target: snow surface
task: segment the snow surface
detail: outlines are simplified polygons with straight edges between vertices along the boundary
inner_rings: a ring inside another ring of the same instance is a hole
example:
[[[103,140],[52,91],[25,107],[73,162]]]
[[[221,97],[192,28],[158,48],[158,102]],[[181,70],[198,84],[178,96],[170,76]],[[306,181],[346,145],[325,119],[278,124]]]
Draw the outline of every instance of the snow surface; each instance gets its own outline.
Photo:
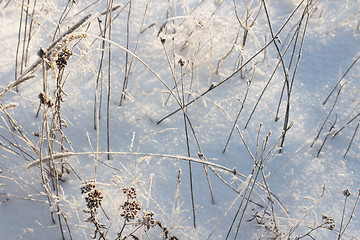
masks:
[[[123,227],[122,206],[126,198],[122,188],[134,186],[141,209],[137,217],[126,225],[121,237],[148,239],[167,239],[165,231],[158,226],[149,229],[138,223],[145,212],[153,212],[155,219],[168,229],[168,237],[175,236],[179,239],[294,239],[301,236],[305,239],[336,239],[350,220],[342,239],[360,239],[359,206],[353,211],[360,188],[359,135],[356,131],[359,118],[347,123],[359,113],[359,62],[353,65],[324,105],[324,101],[360,53],[359,36],[360,6],[358,1],[328,1],[273,0],[265,2],[274,34],[283,29],[266,49],[253,58],[272,38],[262,1],[221,1],[217,0],[145,1],[131,1],[128,43],[127,38],[128,1],[114,1],[121,7],[112,11],[110,82],[110,98],[108,103],[109,75],[109,42],[102,51],[100,26],[104,30],[106,1],[79,1],[75,4],[63,1],[37,1],[33,18],[34,22],[25,69],[37,60],[40,47],[46,49],[51,43],[61,15],[68,4],[73,6],[60,25],[60,35],[91,12],[91,18],[71,35],[77,37],[66,44],[73,52],[63,74],[63,101],[61,105],[61,117],[64,121],[62,143],[66,150],[60,148],[59,134],[52,153],[69,152],[70,156],[63,159],[70,172],[58,183],[45,172],[45,183],[40,172],[50,169],[48,164],[28,166],[39,158],[39,151],[42,145],[42,159],[49,156],[48,140],[41,144],[44,121],[44,106],[36,117],[39,106],[39,95],[43,91],[43,67],[33,71],[36,75],[5,94],[1,99],[0,155],[0,239],[62,239],[59,223],[60,216],[65,239],[91,239],[95,224],[85,221],[89,217],[85,200],[86,194],[81,194],[81,188],[87,181],[96,180],[96,187],[104,196],[95,216],[104,226],[105,239],[115,239]],[[14,1],[0,1],[0,31],[1,37],[0,74],[1,92],[15,80],[15,65],[22,3]],[[282,64],[271,77],[280,61],[274,41],[283,54],[300,23],[299,35],[290,46],[283,58],[289,76],[290,82],[296,70],[290,98],[289,126],[283,147],[279,153],[288,97],[286,86],[276,122],[276,114],[285,79]],[[180,107],[175,97],[182,101],[182,84],[186,103],[192,100],[213,86],[217,86],[186,108],[190,159],[188,157],[184,115],[181,110],[158,124],[159,120]],[[119,106],[125,73],[127,43],[129,48],[128,63],[132,61],[125,101]],[[53,96],[56,86],[53,69],[48,70],[48,96]],[[98,128],[94,130],[94,108],[95,94],[101,108]],[[196,218],[195,229],[191,197],[189,161],[191,158],[191,171]],[[95,90],[102,52],[104,51],[103,79]],[[329,224],[318,227],[324,220],[323,215],[332,217],[336,223],[333,230],[328,229]],[[225,152],[224,147],[242,104],[243,108]],[[239,23],[234,10],[248,31],[246,45],[242,46],[244,30]],[[17,74],[19,78],[23,42],[20,42]],[[222,83],[249,59],[253,59],[240,71]],[[110,161],[107,153],[107,130],[109,125]],[[47,111],[49,126],[53,115],[53,107]],[[25,15],[22,16],[21,40],[24,35]],[[260,96],[261,98],[248,124],[248,120]],[[218,166],[208,167],[203,164],[205,160]],[[343,193],[346,188],[352,193],[347,199]],[[29,15],[33,10],[33,1],[29,1]],[[251,202],[243,198],[239,193],[250,196]],[[344,157],[353,135],[352,145]],[[311,2],[308,12],[304,8]],[[301,49],[300,62],[296,63]],[[178,82],[174,89],[174,77]],[[189,120],[196,135],[191,131]],[[208,179],[211,183],[212,199]],[[234,219],[234,225],[227,236]]]

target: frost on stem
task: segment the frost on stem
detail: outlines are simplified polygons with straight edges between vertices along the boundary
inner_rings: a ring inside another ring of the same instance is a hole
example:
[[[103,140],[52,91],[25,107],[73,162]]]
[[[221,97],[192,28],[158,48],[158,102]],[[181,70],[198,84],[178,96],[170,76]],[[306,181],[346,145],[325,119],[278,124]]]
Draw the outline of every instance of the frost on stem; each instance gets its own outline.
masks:
[[[101,229],[106,229],[106,227],[103,223],[102,225],[97,218],[97,209],[101,206],[101,202],[103,198],[103,196],[102,192],[97,189],[96,190],[96,186],[95,181],[87,181],[89,182],[85,182],[81,188],[81,194],[86,194],[85,198],[87,205],[88,210],[84,210],[85,213],[89,213],[90,215],[85,221],[85,222],[89,222],[93,224],[95,228],[93,233],[91,237],[96,240],[98,234],[100,235],[98,239],[105,239],[105,234],[103,230]]]
[[[127,188],[129,187],[125,187],[124,189],[123,187],[123,193],[126,194],[126,201],[121,205],[122,211],[121,216],[127,221],[134,220],[136,216],[137,218],[138,213],[141,209],[141,207],[137,199],[137,196],[135,188],[133,187]]]
[[[69,59],[72,54],[72,52],[69,48],[65,47],[60,51],[60,52],[57,57],[56,62],[57,68],[60,70],[64,69],[67,64]]]
[[[335,226],[335,222],[333,218],[333,217],[325,215],[323,215],[322,218],[322,225],[320,225],[324,228],[328,228],[330,230],[334,230]]]
[[[54,104],[52,100],[53,99],[48,98],[48,96],[43,92],[39,94],[38,97],[40,99],[40,103],[44,105],[47,105],[48,107],[52,107]]]
[[[88,181],[90,182],[86,182],[81,188],[81,192],[82,194],[86,194],[85,198],[87,205],[88,209],[89,209],[95,213],[96,213],[97,209],[101,206],[101,202],[103,198],[103,196],[102,192],[97,189],[94,181]]]
[[[156,222],[153,216],[154,216],[154,213],[152,212],[144,212],[143,218],[139,221],[139,225],[140,224],[146,227],[148,231],[151,228],[156,226]]]
[[[131,236],[134,239],[139,239],[134,235],[141,229],[148,232],[152,228],[159,226],[164,234],[164,239],[170,239],[174,240],[179,239],[175,236],[170,236],[168,228],[164,227],[164,226],[160,221],[156,221],[154,217],[155,213],[151,211],[150,212],[146,211],[142,211],[142,215],[139,214],[142,209],[141,205],[137,198],[137,195],[135,187],[124,187],[122,190],[126,198],[124,202],[121,206],[122,211],[120,215],[124,218],[124,223],[121,229],[117,234],[116,240],[122,239],[126,239]],[[136,228],[130,234],[124,235],[124,229],[128,226],[135,226]]]

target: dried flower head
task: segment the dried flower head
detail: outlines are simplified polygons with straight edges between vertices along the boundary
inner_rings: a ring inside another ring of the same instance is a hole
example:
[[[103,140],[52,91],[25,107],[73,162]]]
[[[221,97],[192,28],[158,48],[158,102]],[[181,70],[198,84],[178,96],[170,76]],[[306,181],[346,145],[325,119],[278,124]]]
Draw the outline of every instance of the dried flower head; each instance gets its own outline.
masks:
[[[185,64],[185,61],[182,59],[181,58],[178,62],[182,68]]]
[[[122,211],[121,216],[127,221],[134,220],[136,216],[137,218],[138,213],[141,209],[140,203],[138,202],[137,198],[136,189],[133,187],[125,187],[124,189],[123,187],[123,192],[126,196],[126,198],[125,202],[121,205]]]
[[[345,197],[349,197],[351,194],[349,190],[347,189],[346,188],[343,192],[343,194]]]
[[[85,199],[87,203],[87,207],[90,209],[96,209],[100,207],[101,206],[101,202],[103,198],[103,194],[99,190],[95,189],[89,192],[87,197],[85,197]]]
[[[151,228],[156,226],[156,222],[153,216],[154,216],[154,213],[152,212],[144,212],[144,213],[143,217],[139,223],[140,224],[146,227],[148,231]]]
[[[333,230],[335,227],[335,222],[333,218],[333,217],[325,215],[322,216],[323,226],[324,228],[328,228],[329,230]]]
[[[85,182],[81,188],[81,193],[86,195],[85,199],[87,204],[88,209],[89,209],[96,212],[96,209],[100,207],[101,206],[101,202],[104,196],[103,196],[102,192],[97,189],[96,190],[96,185],[94,181],[88,181],[90,182]]]
[[[136,199],[137,197],[136,191],[134,187],[125,187],[123,188],[123,192],[127,197],[129,199]]]
[[[40,103],[45,105],[45,103],[48,107],[52,107],[54,104],[52,100],[53,99],[48,98],[48,96],[43,92],[39,94],[38,97],[40,99]]]
[[[92,180],[90,181],[85,182],[81,188],[81,194],[84,194],[89,192],[94,189],[95,189],[96,185],[95,186],[95,181]]]
[[[125,201],[121,207],[123,211],[121,214],[122,217],[127,221],[134,220],[138,213],[141,209],[141,207],[137,200],[133,200],[127,199],[127,201]]]
[[[67,64],[69,59],[72,54],[72,51],[68,48],[66,47],[61,50],[61,51],[58,55],[56,62],[56,64],[59,70],[64,69]]]

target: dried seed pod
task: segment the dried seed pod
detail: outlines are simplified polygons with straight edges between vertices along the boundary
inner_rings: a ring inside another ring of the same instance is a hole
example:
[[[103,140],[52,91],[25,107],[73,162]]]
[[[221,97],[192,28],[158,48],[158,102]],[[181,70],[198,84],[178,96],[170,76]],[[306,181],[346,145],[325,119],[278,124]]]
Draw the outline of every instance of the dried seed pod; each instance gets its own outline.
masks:
[[[81,188],[81,194],[87,193],[94,189],[95,189],[96,185],[95,186],[95,181],[91,180],[92,181],[85,182]]]
[[[42,104],[46,104],[47,102],[47,97],[45,93],[41,92],[38,96],[39,100],[40,98],[40,103]]]
[[[52,100],[53,99],[49,99],[47,102],[48,107],[50,107],[54,106],[54,104]]]
[[[347,189],[346,188],[343,192],[343,194],[345,197],[349,197],[351,194],[349,190]]]
[[[153,216],[154,216],[154,213],[152,212],[144,212],[143,218],[142,219],[139,223],[147,228],[148,231],[151,228],[156,226],[156,222]]]
[[[55,106],[54,105],[54,104],[51,98],[50,100],[47,95],[43,92],[39,94],[38,97],[40,99],[40,103],[45,105],[45,104],[49,107]]]
[[[334,230],[335,226],[335,222],[333,218],[333,217],[325,215],[322,216],[323,224],[327,226],[324,226],[324,227],[329,229],[330,230]]]
[[[46,56],[47,52],[44,48],[40,47],[40,50],[38,51],[38,55],[40,58],[44,58]]]
[[[181,58],[178,62],[182,68],[185,64],[185,61],[182,59]]]
[[[72,51],[68,48],[63,48],[61,52],[58,55],[56,62],[57,68],[60,70],[64,68],[67,64],[69,59],[72,54]]]

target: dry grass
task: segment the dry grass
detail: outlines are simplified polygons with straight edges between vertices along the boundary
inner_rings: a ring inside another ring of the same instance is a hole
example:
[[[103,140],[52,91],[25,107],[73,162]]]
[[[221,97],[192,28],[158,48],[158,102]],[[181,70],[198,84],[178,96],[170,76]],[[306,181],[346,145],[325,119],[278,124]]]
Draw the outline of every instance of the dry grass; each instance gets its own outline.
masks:
[[[293,126],[292,107],[295,81],[310,22],[319,10],[319,1],[301,0],[281,23],[271,15],[271,5],[265,0],[226,3],[226,1],[202,2],[190,6],[182,2],[169,1],[154,7],[150,0],[142,3],[130,0],[118,6],[111,0],[78,6],[74,1],[68,1],[62,8],[60,18],[44,3],[24,0],[20,3],[10,1],[0,6],[4,12],[11,8],[20,10],[14,69],[14,81],[3,86],[0,95],[0,145],[1,151],[0,176],[7,184],[0,183],[1,191],[9,191],[7,183],[22,191],[20,195],[0,192],[6,196],[0,199],[0,209],[14,198],[48,203],[51,221],[58,226],[62,239],[76,239],[80,236],[95,239],[173,239],[194,238],[187,233],[190,217],[192,227],[204,231],[201,205],[203,197],[197,185],[202,181],[201,192],[208,191],[211,204],[217,204],[218,191],[230,192],[229,203],[216,220],[201,236],[210,240],[219,230],[225,239],[240,239],[246,223],[261,229],[258,239],[296,239],[315,238],[315,233],[325,230],[334,232],[338,239],[352,239],[346,232],[354,216],[360,194],[355,199],[350,215],[345,214],[351,193],[345,189],[341,220],[321,213],[321,220],[316,216],[312,225],[311,217],[326,194],[325,185],[318,199],[297,219],[293,219],[285,204],[273,190],[270,172],[272,160],[278,157],[288,142],[284,140]],[[335,137],[358,118],[357,104],[350,113],[338,110],[337,103],[343,93],[344,79],[360,58],[356,58],[334,87],[324,102],[328,102],[337,88],[338,94],[309,146],[316,149],[318,158],[330,136]],[[203,114],[208,104],[212,105],[222,113],[217,115],[216,123],[223,123],[227,141],[218,143],[223,146],[224,159],[233,144],[241,144],[243,162],[214,161],[203,139],[207,133],[203,130],[213,113]],[[144,118],[156,131],[146,131],[139,142],[134,130],[128,151],[121,148],[120,128],[146,129]],[[176,131],[176,146],[167,153],[149,151],[154,141],[172,131]],[[85,121],[78,127],[88,133],[86,145],[77,146],[72,143],[77,115],[87,115],[79,121],[91,119],[91,131]],[[264,119],[273,128],[264,135],[264,124],[256,117],[261,104],[267,104],[276,117],[272,120]],[[153,187],[161,193],[161,177],[176,189],[166,194],[175,196],[164,200],[153,194]],[[26,123],[17,109],[25,101],[36,114]],[[349,117],[340,127],[335,119],[324,138],[324,129],[335,112]],[[164,172],[154,164],[168,160],[165,165],[181,165],[174,175],[171,167]],[[66,184],[75,184],[82,196],[67,195]],[[359,122],[349,136],[350,142],[345,150],[344,158],[356,138]],[[92,103],[74,101],[78,95],[91,95]],[[218,96],[221,88],[229,94],[234,87],[237,96]],[[234,14],[229,21],[221,16],[230,9]],[[232,108],[228,102],[238,98],[241,105]],[[43,37],[48,47],[39,46],[37,40]],[[264,69],[263,80],[259,79],[258,69]],[[72,101],[73,108],[80,109],[81,114],[69,110]],[[138,140],[137,152],[131,151]],[[271,89],[276,96],[266,95]],[[166,126],[176,123],[174,128]]]

